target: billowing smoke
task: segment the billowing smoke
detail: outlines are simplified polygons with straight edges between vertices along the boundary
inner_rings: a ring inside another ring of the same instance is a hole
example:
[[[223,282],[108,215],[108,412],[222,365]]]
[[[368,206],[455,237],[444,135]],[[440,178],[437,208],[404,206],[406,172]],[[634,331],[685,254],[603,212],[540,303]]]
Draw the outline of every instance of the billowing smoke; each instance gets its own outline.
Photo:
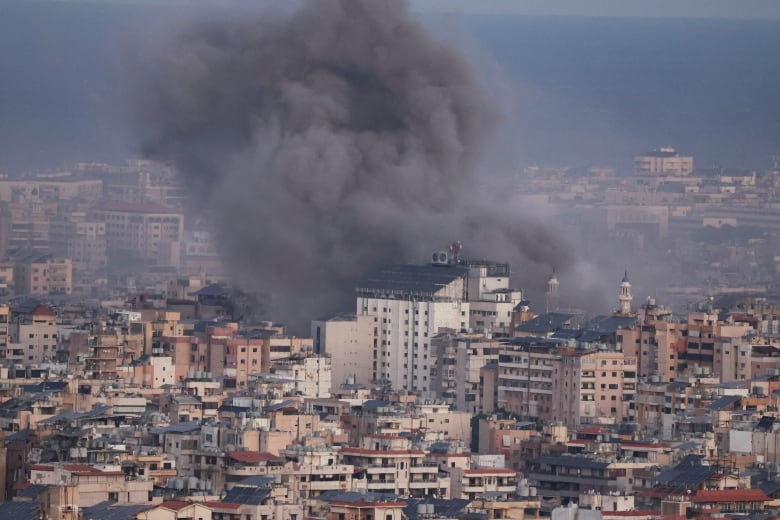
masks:
[[[431,251],[459,238],[466,246],[466,252],[509,260],[517,267],[524,259],[534,265],[565,267],[570,258],[559,240],[538,224],[512,220],[513,210],[479,202],[473,189],[479,149],[494,127],[500,111],[487,98],[463,56],[452,47],[433,38],[408,12],[404,2],[397,0],[316,0],[290,15],[223,19],[197,22],[160,47],[140,70],[133,96],[143,150],[148,157],[174,162],[205,212],[212,215],[226,261],[236,279],[251,289],[273,294],[274,318],[300,325],[335,310],[351,309],[355,281],[381,264],[424,260]]]

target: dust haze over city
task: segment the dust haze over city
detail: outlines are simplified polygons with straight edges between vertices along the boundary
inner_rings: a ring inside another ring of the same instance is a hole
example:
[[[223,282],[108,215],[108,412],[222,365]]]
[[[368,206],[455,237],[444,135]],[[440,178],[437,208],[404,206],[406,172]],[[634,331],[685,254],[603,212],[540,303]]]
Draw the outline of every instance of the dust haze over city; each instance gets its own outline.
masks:
[[[765,520],[780,517],[780,62],[780,4],[771,0],[407,0],[7,0],[0,2],[0,518],[140,520],[197,518],[219,520],[723,520]]]
[[[710,240],[736,248],[752,238],[750,269],[733,268],[700,247],[699,270],[668,222],[688,215],[659,210],[658,191],[677,189],[685,183],[643,184],[657,195],[647,211],[627,211],[636,197],[610,195],[635,175],[633,159],[649,150],[674,145],[681,154],[695,156],[697,170],[756,171],[758,182],[767,181],[778,137],[778,104],[769,87],[779,71],[772,52],[774,20],[755,20],[547,17],[441,12],[416,2],[311,2],[267,10],[232,3],[184,10],[175,1],[115,4],[14,2],[5,7],[3,76],[17,79],[4,85],[4,115],[0,133],[5,152],[0,168],[12,175],[67,169],[72,163],[103,162],[120,164],[130,156],[156,160],[174,167],[188,196],[180,202],[189,214],[184,226],[210,231],[232,283],[273,300],[264,317],[305,328],[309,319],[352,308],[354,284],[385,264],[426,262],[432,252],[460,240],[464,258],[484,258],[511,263],[514,283],[538,306],[544,304],[547,279],[554,271],[561,282],[561,305],[596,313],[615,310],[615,285],[628,270],[638,298],[662,296],[688,304],[726,284],[774,283],[770,234],[753,226],[729,234],[730,226],[710,229]],[[99,27],[91,33],[54,26],[55,16]],[[42,19],[39,39],[23,34],[26,19]],[[108,276],[126,276],[125,253],[108,256],[121,273]],[[666,287],[687,288],[667,296]],[[46,84],[56,73],[57,87]]]

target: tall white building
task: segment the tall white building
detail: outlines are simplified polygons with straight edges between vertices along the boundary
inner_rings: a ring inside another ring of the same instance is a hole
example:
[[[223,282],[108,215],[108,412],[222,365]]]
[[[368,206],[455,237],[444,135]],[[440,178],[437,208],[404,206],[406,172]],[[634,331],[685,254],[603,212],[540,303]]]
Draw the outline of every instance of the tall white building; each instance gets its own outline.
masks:
[[[469,327],[469,306],[467,295],[469,269],[461,265],[447,264],[446,253],[440,253],[444,258],[430,265],[404,265],[387,268],[380,271],[373,277],[363,282],[357,289],[357,315],[373,315],[376,344],[373,355],[376,359],[376,369],[372,371],[373,380],[388,383],[393,389],[419,392],[427,396],[431,389],[431,368],[435,366],[430,341],[441,329],[460,330]]]
[[[370,354],[372,358],[371,380],[387,383],[394,389],[415,392],[425,396],[433,396],[432,372],[436,374],[436,353],[431,347],[431,339],[441,332],[458,332],[470,328],[477,328],[498,333],[509,331],[512,309],[521,299],[521,292],[509,289],[509,265],[483,261],[457,261],[452,254],[436,252],[430,265],[400,265],[381,270],[357,288],[357,316],[372,316],[374,340]]]

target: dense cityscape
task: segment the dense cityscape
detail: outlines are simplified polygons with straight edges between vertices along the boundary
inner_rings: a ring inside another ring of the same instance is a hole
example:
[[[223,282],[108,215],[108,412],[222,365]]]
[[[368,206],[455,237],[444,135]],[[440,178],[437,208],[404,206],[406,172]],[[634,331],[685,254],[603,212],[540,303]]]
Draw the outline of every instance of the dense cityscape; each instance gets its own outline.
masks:
[[[756,0],[661,1],[327,0],[289,2],[169,0],[6,0],[0,4],[0,445],[0,520],[772,520],[780,518],[780,159],[780,106],[777,99],[780,6]]]
[[[780,385],[780,310],[776,292],[779,220],[773,216],[780,171],[697,171],[692,158],[667,147],[636,156],[634,171],[525,168],[500,182],[524,184],[523,196],[544,200],[553,219],[588,221],[610,242],[641,256],[649,249],[687,242],[679,257],[667,257],[668,283],[651,297],[633,288],[631,264],[601,291],[613,295],[612,304],[596,312],[572,307],[557,273],[550,272],[536,301],[514,286],[511,265],[455,241],[416,263],[381,267],[352,288],[354,306],[327,317],[310,316],[310,333],[296,336],[274,320],[262,296],[247,294],[230,282],[219,255],[218,241],[203,219],[188,217],[184,187],[168,166],[138,159],[123,165],[89,164],[1,180],[3,277],[0,403],[2,515],[30,518],[211,518],[215,519],[378,518],[631,518],[644,519],[764,514],[777,505],[778,442],[775,423]],[[705,266],[694,256],[696,252],[714,260]]]

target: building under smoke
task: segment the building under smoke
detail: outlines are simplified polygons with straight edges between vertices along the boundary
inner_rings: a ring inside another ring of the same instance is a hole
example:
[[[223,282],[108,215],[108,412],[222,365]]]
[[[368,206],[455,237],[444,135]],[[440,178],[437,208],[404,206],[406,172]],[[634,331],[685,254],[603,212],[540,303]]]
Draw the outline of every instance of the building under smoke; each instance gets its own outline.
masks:
[[[447,252],[436,252],[428,265],[397,265],[380,269],[360,282],[356,290],[356,314],[352,318],[313,322],[312,334],[319,349],[332,357],[334,365],[352,364],[356,348],[362,360],[358,363],[364,370],[348,375],[360,383],[380,382],[399,390],[430,395],[437,354],[430,341],[442,331],[456,332],[477,329],[487,333],[509,334],[513,310],[522,300],[522,292],[509,286],[509,265],[485,261],[453,261]],[[333,380],[336,385],[345,382]]]
[[[566,265],[569,255],[559,238],[540,225],[514,220],[504,208],[474,200],[471,179],[481,146],[494,125],[497,113],[463,56],[455,48],[433,38],[400,0],[323,0],[305,3],[301,9],[287,16],[230,15],[193,24],[143,57],[132,98],[140,142],[146,156],[173,162],[192,191],[198,206],[214,216],[220,247],[234,278],[247,288],[273,293],[274,317],[298,323],[346,307],[350,287],[379,266],[418,259],[428,244],[457,235],[477,247],[540,264]]]

